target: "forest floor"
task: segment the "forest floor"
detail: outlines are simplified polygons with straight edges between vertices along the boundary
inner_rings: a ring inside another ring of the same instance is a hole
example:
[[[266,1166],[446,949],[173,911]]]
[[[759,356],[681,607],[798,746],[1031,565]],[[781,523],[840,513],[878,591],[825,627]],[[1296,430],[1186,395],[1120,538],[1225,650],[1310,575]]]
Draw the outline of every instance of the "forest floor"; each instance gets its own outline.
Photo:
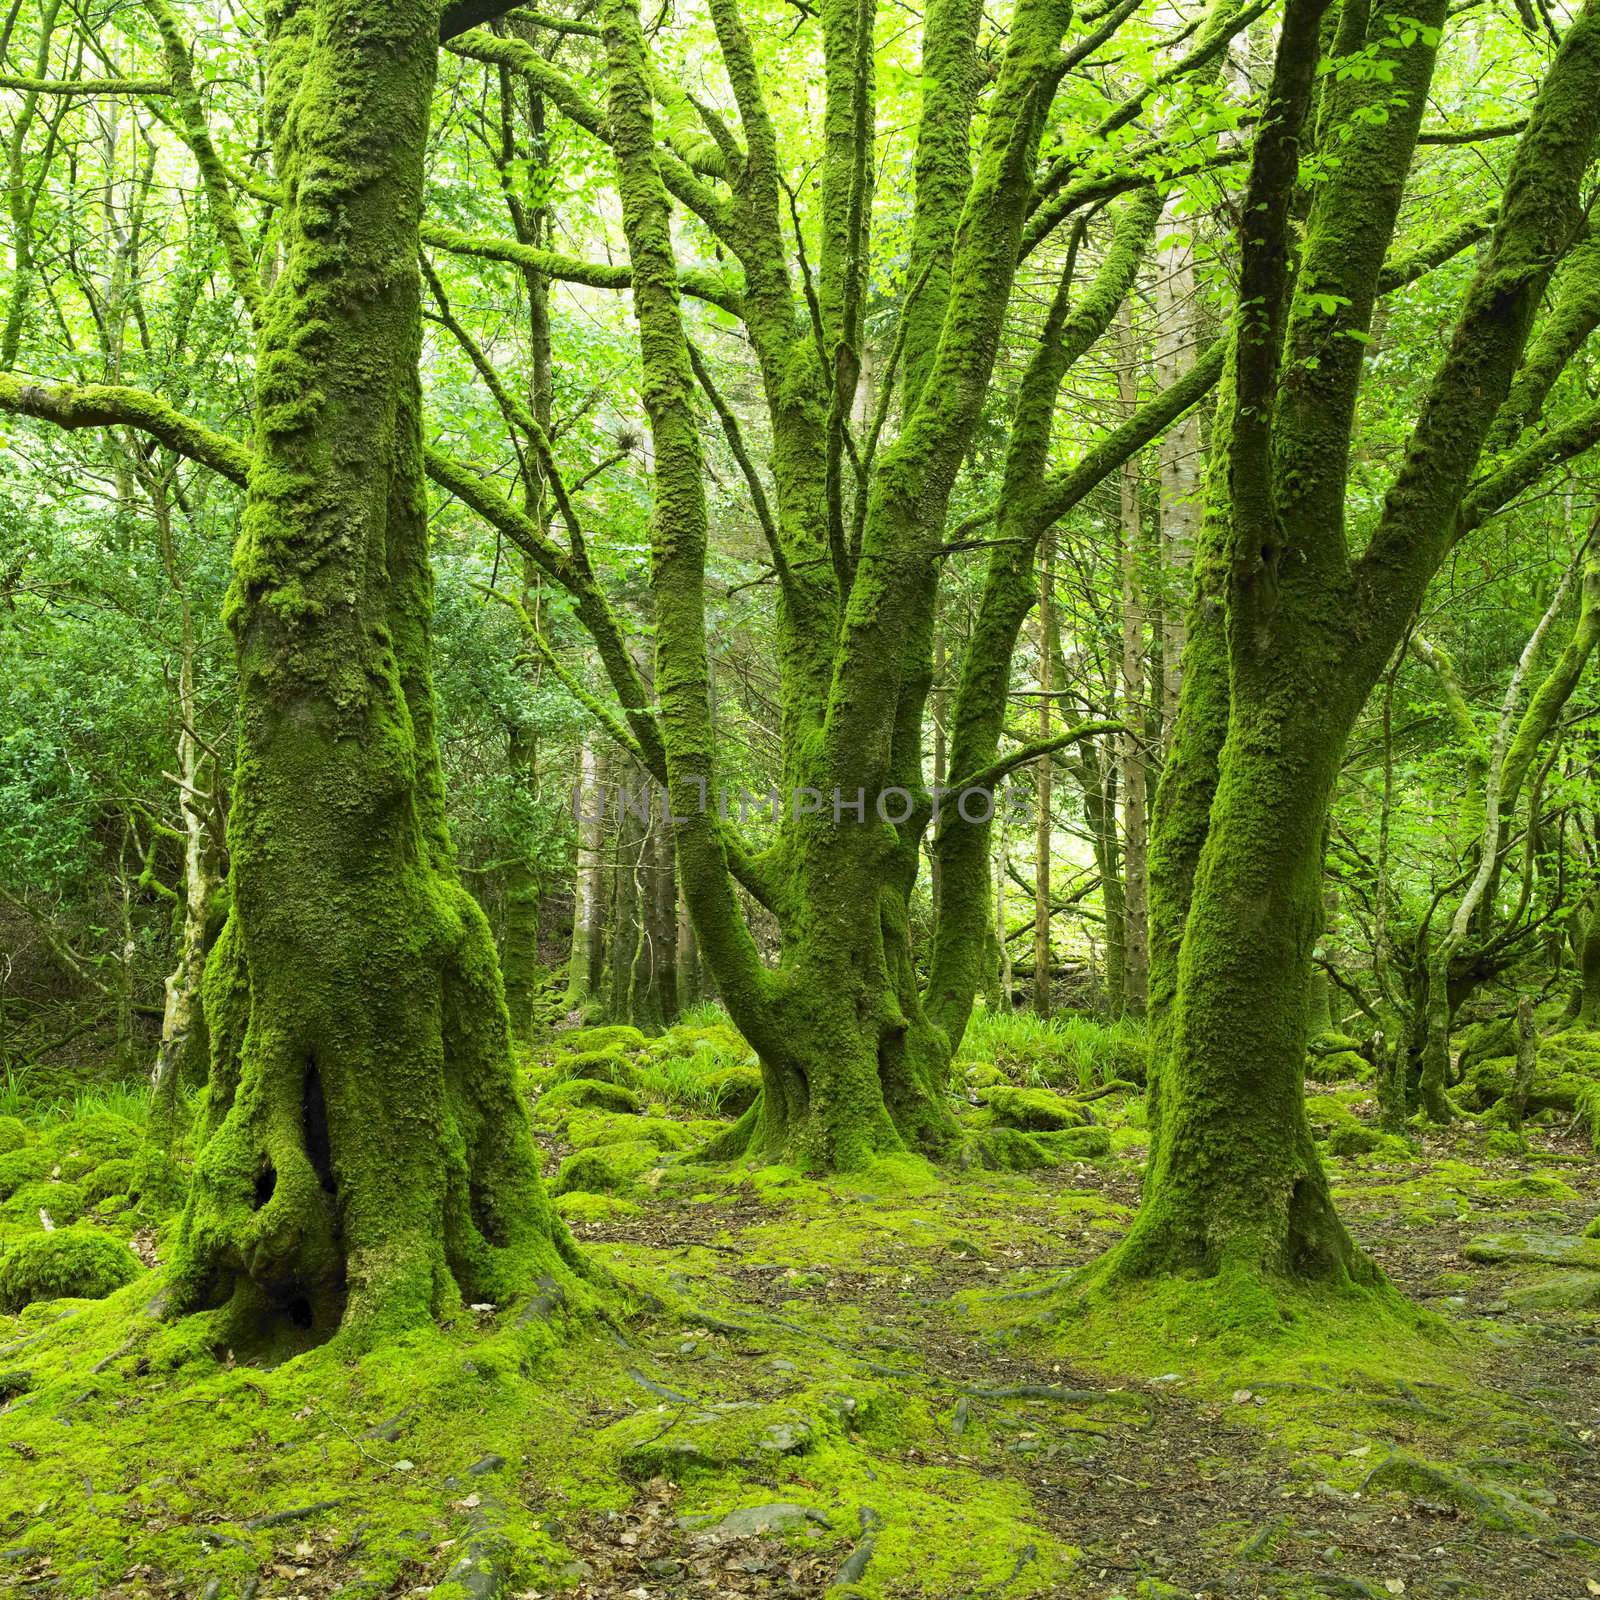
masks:
[[[1136,1202],[1143,1145],[1139,1099],[1112,1093],[1091,1106],[1113,1153],[1027,1172],[939,1172],[902,1160],[853,1180],[813,1181],[785,1169],[717,1170],[641,1154],[706,1132],[705,1106],[676,1104],[643,1066],[643,1088],[587,1106],[567,1088],[535,1115],[574,1234],[627,1291],[633,1310],[600,1327],[551,1312],[561,1342],[517,1310],[475,1316],[354,1364],[315,1351],[273,1368],[210,1349],[146,1314],[153,1272],[104,1301],[41,1301],[0,1322],[0,1592],[132,1600],[319,1600],[328,1595],[576,1596],[583,1600],[685,1600],[724,1596],[947,1597],[1480,1596],[1493,1600],[1600,1595],[1600,1242],[1578,1240],[1600,1209],[1600,1178],[1589,1143],[1559,1121],[1531,1129],[1523,1147],[1471,1125],[1332,1163],[1341,1213],[1404,1296],[1299,1301],[1263,1325],[1259,1309],[1157,1290],[1082,1309],[1063,1280],[1120,1236]],[[55,1154],[58,1211],[128,1239],[131,1219],[65,1171],[101,1115],[36,1130]],[[1320,1086],[1359,1121],[1373,1112],[1362,1085]],[[137,1228],[131,1240],[159,1272],[162,1229]],[[37,1181],[0,1205],[0,1224],[37,1200]]]

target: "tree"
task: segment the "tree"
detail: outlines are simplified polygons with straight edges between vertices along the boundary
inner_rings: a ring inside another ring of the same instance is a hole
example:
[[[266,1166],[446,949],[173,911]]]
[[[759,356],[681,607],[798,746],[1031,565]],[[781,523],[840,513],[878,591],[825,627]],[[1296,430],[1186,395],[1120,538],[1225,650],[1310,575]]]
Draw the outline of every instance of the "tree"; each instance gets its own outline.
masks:
[[[255,443],[249,450],[185,417],[157,396],[121,386],[49,391],[5,379],[4,403],[63,424],[139,427],[247,488],[228,614],[239,670],[239,752],[230,822],[232,906],[204,978],[212,1073],[194,1179],[171,1264],[173,1310],[225,1309],[227,1336],[243,1340],[284,1324],[363,1341],[473,1301],[505,1301],[545,1276],[575,1282],[580,1262],[545,1197],[510,1061],[507,1011],[487,921],[457,879],[444,814],[430,676],[431,606],[420,394],[419,224],[441,17],[427,0],[304,0],[275,11],[267,40],[267,114],[278,178],[274,278],[263,286],[203,122],[178,21],[160,0],[150,0],[235,287],[256,326]]]
[[[1307,970],[1321,918],[1322,845],[1328,804],[1349,730],[1454,538],[1470,497],[1492,508],[1514,464],[1475,489],[1472,472],[1513,381],[1544,286],[1580,230],[1581,186],[1597,134],[1600,13],[1586,6],[1564,35],[1514,157],[1501,210],[1379,516],[1359,557],[1349,554],[1345,505],[1365,345],[1431,76],[1446,8],[1330,7],[1322,0],[1287,5],[1268,100],[1242,205],[1240,291],[1229,398],[1220,425],[1226,483],[1215,483],[1173,750],[1161,783],[1152,851],[1153,996],[1163,999],[1152,1152],[1143,1205],[1128,1236],[1099,1266],[1098,1281],[1198,1272],[1235,1281],[1373,1282],[1376,1273],[1339,1223],[1303,1110]],[[1340,162],[1313,188],[1299,259],[1291,246],[1303,149],[1337,137]],[[1386,69],[1317,74],[1325,49],[1338,62],[1384,61]]]

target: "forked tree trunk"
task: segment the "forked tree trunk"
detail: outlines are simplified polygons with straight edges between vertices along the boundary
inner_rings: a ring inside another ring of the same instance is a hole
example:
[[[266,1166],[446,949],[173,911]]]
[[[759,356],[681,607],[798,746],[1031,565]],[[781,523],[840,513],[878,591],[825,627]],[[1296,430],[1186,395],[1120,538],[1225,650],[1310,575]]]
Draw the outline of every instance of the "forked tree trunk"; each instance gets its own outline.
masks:
[[[444,818],[430,684],[431,608],[420,425],[418,230],[438,23],[437,5],[405,0],[304,0],[276,11],[268,58],[268,108],[286,200],[278,215],[284,266],[263,309],[257,388],[257,441],[229,610],[240,674],[240,757],[231,823],[233,907],[205,975],[213,1067],[207,1118],[172,1263],[174,1309],[227,1308],[220,1328],[231,1343],[288,1323],[362,1342],[475,1301],[503,1302],[577,1263],[569,1238],[549,1208],[510,1061],[507,1010],[488,926],[455,876]]]

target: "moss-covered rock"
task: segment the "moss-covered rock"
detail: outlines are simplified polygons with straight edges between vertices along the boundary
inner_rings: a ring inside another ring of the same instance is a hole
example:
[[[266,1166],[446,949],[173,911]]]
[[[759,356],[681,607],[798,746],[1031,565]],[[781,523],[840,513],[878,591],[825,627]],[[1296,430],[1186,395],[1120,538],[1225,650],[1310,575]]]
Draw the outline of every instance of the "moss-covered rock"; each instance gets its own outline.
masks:
[[[16,1148],[0,1155],[0,1200],[8,1199],[23,1185],[48,1178],[56,1165],[54,1156],[41,1145],[34,1144]]]
[[[576,1151],[562,1162],[552,1186],[553,1194],[560,1195],[577,1190],[599,1193],[625,1193],[635,1187],[641,1177],[660,1162],[662,1152],[655,1144],[645,1140],[635,1140]]]
[[[66,1124],[49,1137],[48,1142],[57,1152],[62,1163],[64,1176],[82,1175],[67,1173],[67,1163],[75,1158],[87,1163],[86,1170],[112,1159],[134,1157],[142,1143],[142,1132],[136,1124],[113,1113],[101,1111],[91,1113]]]
[[[0,1116],[0,1156],[15,1151],[32,1142],[33,1136],[27,1125],[18,1118],[11,1116]]]
[[[739,1117],[754,1103],[762,1088],[761,1072],[756,1067],[734,1065],[718,1068],[703,1081],[708,1102],[722,1114],[732,1117]]]
[[[1048,1131],[1082,1127],[1090,1120],[1087,1108],[1046,1089],[1026,1089],[1005,1085],[992,1087],[984,1097],[997,1124],[1028,1132]]]
[[[604,1025],[570,1030],[557,1034],[552,1042],[552,1049],[561,1055],[570,1056],[594,1052],[631,1052],[644,1050],[649,1042],[637,1028],[624,1025]]]
[[[957,1070],[969,1090],[981,1090],[1006,1082],[1004,1075],[993,1063],[985,1061],[974,1061],[961,1064]]]
[[[0,1259],[0,1311],[14,1313],[31,1302],[63,1298],[103,1298],[134,1279],[142,1268],[127,1247],[103,1232],[90,1227],[66,1227],[20,1239]]]
[[[650,1407],[610,1427],[602,1437],[616,1451],[619,1468],[626,1477],[640,1481],[660,1477],[678,1481],[735,1467],[766,1468],[787,1456],[802,1455],[813,1448],[818,1433],[817,1423],[796,1409],[747,1401],[729,1401],[672,1415],[678,1407]]]
[[[554,1203],[555,1210],[570,1223],[596,1223],[639,1214],[642,1208],[634,1202],[609,1194],[599,1194],[584,1190],[571,1190],[555,1198]]]
[[[74,1183],[46,1179],[24,1184],[15,1190],[0,1206],[0,1218],[25,1224],[30,1227],[40,1227],[39,1212],[44,1211],[55,1225],[60,1226],[77,1221],[85,1209],[84,1197],[80,1186]]]
[[[1111,1150],[1111,1134],[1105,1126],[1088,1125],[1072,1128],[1043,1131],[1032,1136],[1054,1159],[1075,1161],[1094,1160],[1110,1155]]]
[[[663,1151],[687,1149],[697,1142],[697,1132],[687,1125],[664,1118],[591,1109],[579,1109],[571,1113],[566,1125],[566,1139],[576,1150],[641,1140],[646,1141]]]
[[[979,1160],[985,1167],[1005,1171],[1027,1171],[1052,1166],[1055,1160],[1033,1135],[1005,1126],[993,1126],[977,1131],[974,1141]]]
[[[1363,1056],[1353,1050],[1307,1055],[1306,1074],[1311,1081],[1330,1083],[1364,1080],[1371,1076],[1371,1066]]]
[[[585,1078],[574,1078],[554,1085],[542,1094],[534,1113],[536,1120],[545,1123],[561,1120],[569,1113],[580,1108],[591,1108],[619,1113],[635,1113],[640,1109],[637,1094],[621,1085]]]
[[[1514,1056],[1517,1048],[1516,1022],[1514,1017],[1506,1016],[1477,1021],[1455,1030],[1452,1042],[1457,1046],[1459,1054],[1459,1069],[1463,1074],[1478,1062],[1499,1057]]]
[[[582,1079],[633,1087],[637,1081],[637,1071],[620,1049],[615,1047],[557,1056],[551,1066],[548,1077],[554,1082]]]
[[[1538,1042],[1537,1069],[1539,1076],[1572,1075],[1589,1078],[1600,1078],[1600,1031],[1574,1027],[1544,1037]]]
[[[113,1195],[126,1195],[130,1193],[135,1181],[135,1162],[128,1158],[116,1158],[102,1163],[82,1179],[79,1185],[84,1201],[91,1206]]]

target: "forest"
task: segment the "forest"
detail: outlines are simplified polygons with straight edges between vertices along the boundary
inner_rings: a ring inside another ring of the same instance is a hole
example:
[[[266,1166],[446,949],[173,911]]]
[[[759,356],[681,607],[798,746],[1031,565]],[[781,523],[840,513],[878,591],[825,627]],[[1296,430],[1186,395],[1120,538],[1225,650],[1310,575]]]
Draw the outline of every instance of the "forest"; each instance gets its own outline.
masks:
[[[1167,1600],[1600,1596],[1600,518],[1600,0],[473,0],[0,0],[0,1593],[71,1600],[707,1600]]]

